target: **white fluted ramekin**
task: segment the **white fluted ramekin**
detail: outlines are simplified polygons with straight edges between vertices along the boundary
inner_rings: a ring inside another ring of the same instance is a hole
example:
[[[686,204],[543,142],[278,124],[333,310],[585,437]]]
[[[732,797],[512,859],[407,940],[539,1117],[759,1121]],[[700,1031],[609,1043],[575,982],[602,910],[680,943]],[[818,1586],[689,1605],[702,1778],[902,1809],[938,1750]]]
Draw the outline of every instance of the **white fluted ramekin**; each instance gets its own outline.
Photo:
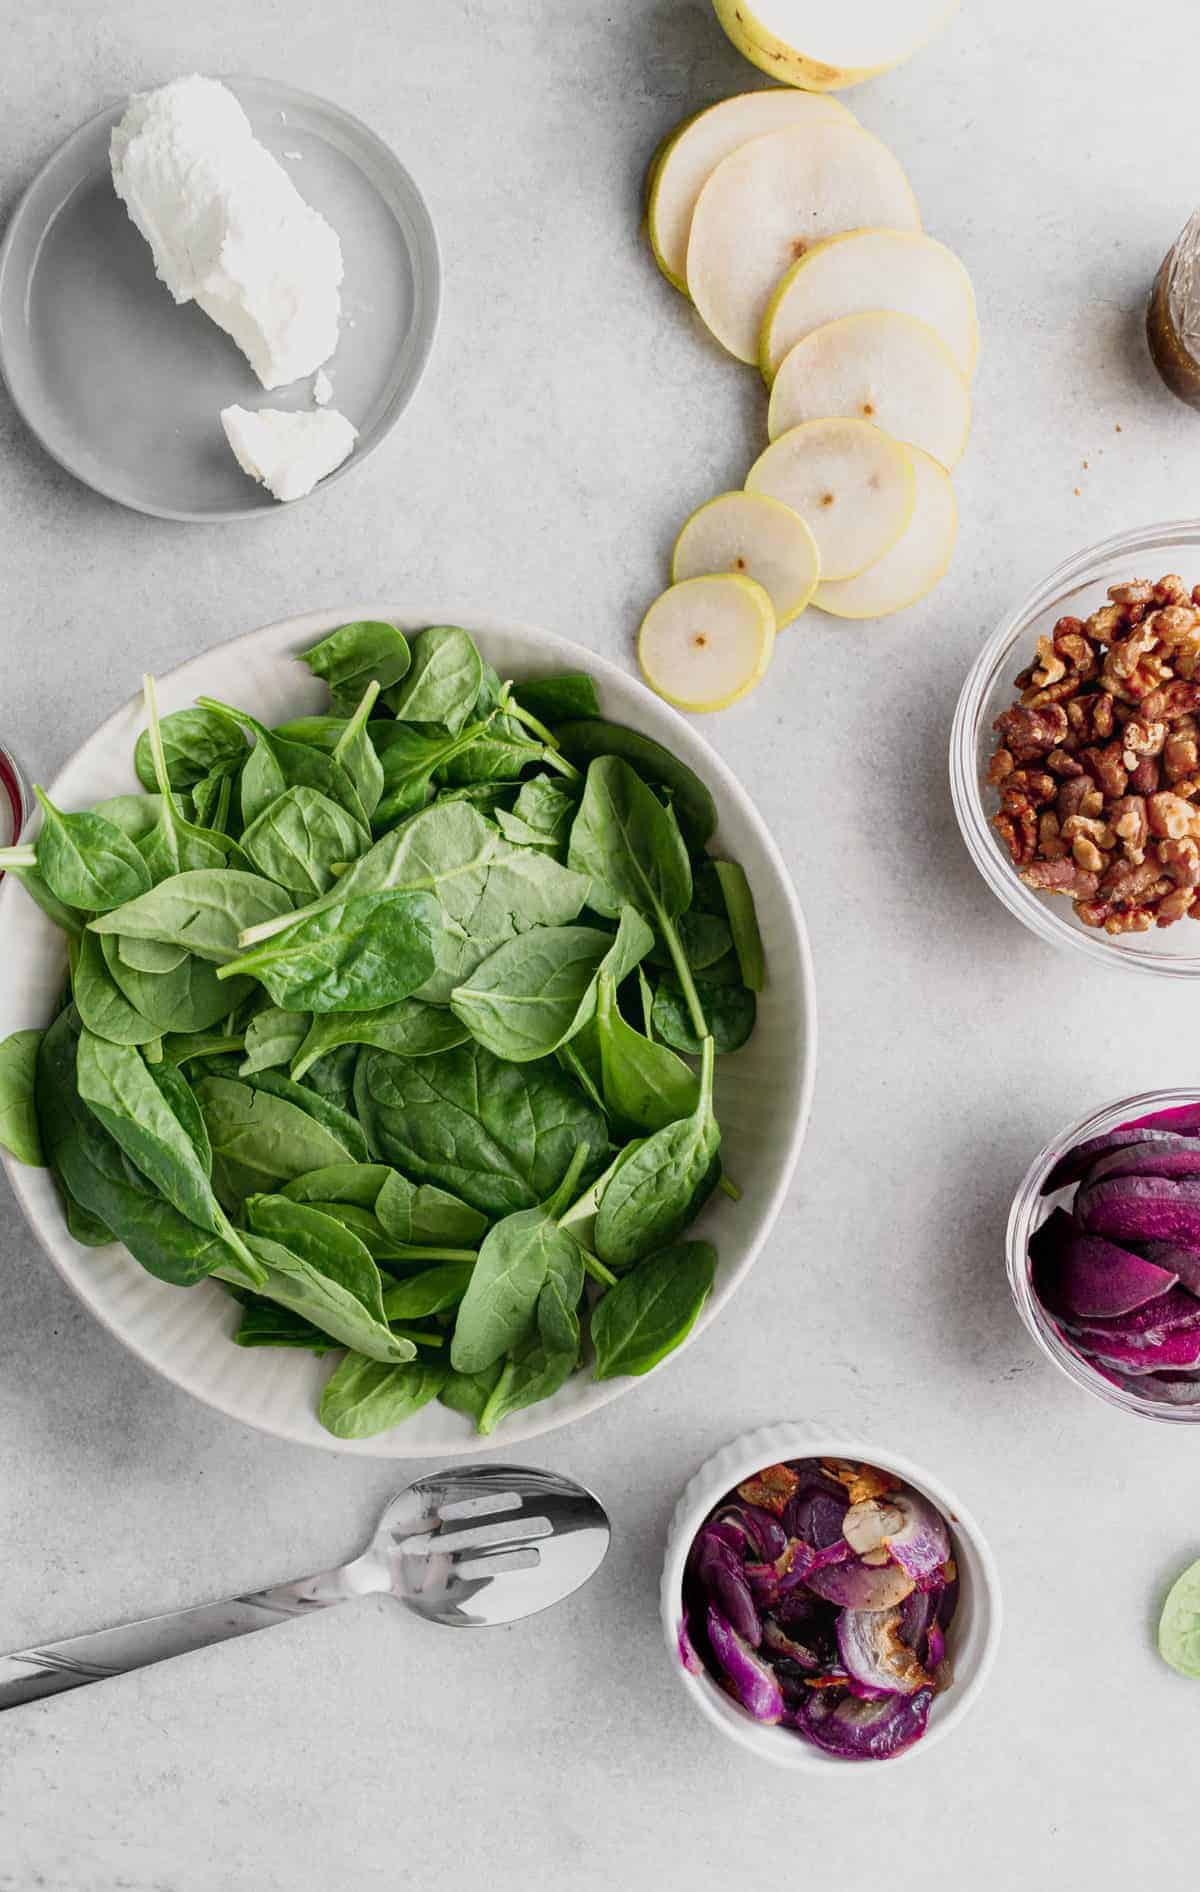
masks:
[[[978,1697],[990,1673],[1000,1638],[1002,1611],[999,1578],[993,1556],[977,1523],[952,1493],[922,1467],[870,1443],[827,1436],[808,1423],[781,1423],[744,1434],[707,1460],[689,1482],[677,1504],[668,1535],[660,1597],[663,1628],[670,1663],[697,1708],[726,1735],[761,1758],[785,1767],[827,1776],[838,1770],[861,1771],[861,1764],[826,1753],[784,1725],[765,1725],[749,1717],[705,1671],[696,1674],[685,1667],[680,1654],[683,1572],[688,1551],[701,1524],[718,1501],[738,1483],[768,1465],[787,1459],[831,1457],[873,1465],[897,1475],[936,1505],[948,1523],[960,1584],[958,1605],[947,1633],[947,1652],[955,1672],[953,1684],[933,1701],[925,1736],[884,1764],[891,1766],[929,1750],[959,1724]]]

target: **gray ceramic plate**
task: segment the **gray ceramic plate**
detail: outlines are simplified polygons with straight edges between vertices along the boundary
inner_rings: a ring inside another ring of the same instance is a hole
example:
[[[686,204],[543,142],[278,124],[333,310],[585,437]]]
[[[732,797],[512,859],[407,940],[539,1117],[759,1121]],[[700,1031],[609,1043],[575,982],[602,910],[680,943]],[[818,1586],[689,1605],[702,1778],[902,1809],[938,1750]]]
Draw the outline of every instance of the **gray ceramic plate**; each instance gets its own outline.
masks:
[[[108,160],[109,134],[126,107],[123,101],[78,129],[41,170],[14,213],[0,253],[0,369],[22,418],[54,459],[97,491],[139,511],[189,522],[248,517],[278,511],[278,503],[240,471],[224,438],[218,412],[227,405],[299,407],[311,406],[311,381],[266,393],[234,342],[193,304],[177,306],[154,272],[151,253],[113,191]],[[433,344],[440,290],[439,250],[428,210],[412,179],[388,148],[364,125],[329,102],[266,79],[228,79],[262,140],[288,169],[302,194],[337,229],[345,258],[340,346],[327,367],[335,404],[360,430],[356,448],[331,481],[350,473],[385,438],[414,392]]]

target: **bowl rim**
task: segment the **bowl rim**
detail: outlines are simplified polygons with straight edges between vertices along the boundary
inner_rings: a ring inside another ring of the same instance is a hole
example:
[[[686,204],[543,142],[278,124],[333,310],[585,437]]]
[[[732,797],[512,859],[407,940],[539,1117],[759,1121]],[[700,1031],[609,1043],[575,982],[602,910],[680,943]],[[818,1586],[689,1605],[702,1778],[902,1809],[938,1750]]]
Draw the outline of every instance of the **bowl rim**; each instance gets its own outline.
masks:
[[[1172,1087],[1131,1094],[1088,1111],[1047,1142],[1033,1158],[1013,1196],[1006,1227],[1006,1265],[1011,1295],[1023,1324],[1040,1349],[1059,1371],[1085,1392],[1125,1412],[1161,1423],[1188,1424],[1200,1421],[1200,1390],[1195,1404],[1183,1407],[1146,1399],[1130,1389],[1110,1381],[1067,1344],[1033,1292],[1028,1257],[1028,1240],[1045,1217],[1037,1212],[1044,1206],[1048,1214],[1055,1198],[1041,1196],[1041,1184],[1053,1163],[1075,1144],[1094,1134],[1103,1134],[1124,1119],[1175,1106],[1200,1102],[1200,1088]]]
[[[810,1120],[818,1051],[815,971],[808,933],[793,880],[766,821],[728,764],[679,713],[652,694],[643,682],[603,655],[535,625],[454,608],[427,612],[420,604],[389,605],[376,598],[287,617],[216,642],[159,676],[160,689],[215,657],[258,642],[277,645],[280,657],[344,624],[361,619],[387,620],[410,629],[439,622],[461,623],[486,646],[489,637],[511,637],[527,642],[549,670],[588,669],[600,683],[632,691],[648,706],[650,730],[666,745],[675,744],[712,789],[719,809],[730,804],[752,830],[775,876],[792,935],[801,1004],[796,1026],[801,1068],[796,1108],[777,1174],[759,1212],[758,1227],[726,1281],[715,1286],[687,1337],[657,1368],[668,1367],[716,1319],[750,1271],[771,1236],[791,1183]],[[404,1425],[360,1441],[339,1440],[331,1434],[301,1437],[286,1424],[247,1418],[198,1381],[194,1369],[170,1371],[101,1307],[90,1291],[87,1273],[61,1219],[52,1228],[34,1198],[31,1179],[46,1172],[30,1170],[2,1149],[0,1155],[11,1188],[41,1248],[92,1315],[144,1363],[212,1409],[273,1437],[350,1456],[401,1459],[479,1455],[520,1444],[581,1420],[643,1383],[636,1375],[589,1383],[587,1402],[572,1412],[535,1418],[553,1404],[550,1400],[516,1415],[510,1428],[482,1438],[473,1431],[457,1441],[403,1444]],[[140,691],[119,704],[65,761],[48,788],[53,800],[62,776],[93,748],[99,749],[141,703]],[[0,937],[19,897],[12,876],[0,878]]]
[[[998,1569],[992,1550],[975,1517],[937,1477],[903,1454],[833,1432],[808,1420],[771,1424],[742,1434],[708,1457],[687,1483],[676,1504],[668,1532],[660,1588],[660,1615],[670,1666],[696,1707],[726,1736],[773,1764],[830,1778],[843,1768],[852,1779],[861,1776],[863,1767],[815,1748],[799,1737],[784,1745],[771,1739],[779,1730],[756,1723],[748,1716],[729,1716],[708,1673],[691,1673],[680,1660],[681,1589],[685,1560],[697,1530],[717,1499],[741,1479],[767,1464],[791,1457],[838,1457],[891,1470],[934,1502],[978,1564],[975,1602],[983,1621],[982,1646],[971,1674],[946,1691],[922,1738],[884,1763],[889,1769],[932,1748],[952,1731],[976,1702],[993,1669],[1003,1628],[1003,1601]]]
[[[331,98],[260,74],[237,71],[209,74],[232,91],[244,105],[243,93],[286,107],[317,108],[345,128],[399,179],[414,217],[427,285],[422,321],[414,326],[416,341],[409,370],[389,398],[380,417],[363,444],[356,443],[350,455],[297,501],[263,503],[262,495],[236,507],[214,512],[162,505],[132,497],[108,480],[91,476],[48,430],[6,362],[3,319],[0,315],[0,378],[24,426],[49,460],[104,499],[139,514],[185,524],[212,525],[275,517],[345,478],[382,446],[418,392],[438,336],[442,308],[443,264],[437,228],[424,193],[392,147],[364,121]],[[46,179],[104,126],[114,128],[139,92],[150,88],[137,88],[89,116],[59,141],[21,191],[0,240],[0,297],[27,218]]]
[[[1064,591],[1072,585],[1079,589],[1096,580],[1092,568],[1115,558],[1200,542],[1200,517],[1153,524],[1115,534],[1064,559],[1010,608],[978,652],[967,673],[955,707],[949,742],[949,769],[952,800],[961,834],[976,868],[993,893],[1012,914],[1048,945],[1082,952],[1097,963],[1175,979],[1200,977],[1200,950],[1189,956],[1154,955],[1098,930],[1081,929],[1060,918],[1052,901],[1027,888],[1001,853],[979,789],[976,753],[980,717],[999,671],[1007,661],[1013,645],[1027,632],[1032,620],[1060,600]]]

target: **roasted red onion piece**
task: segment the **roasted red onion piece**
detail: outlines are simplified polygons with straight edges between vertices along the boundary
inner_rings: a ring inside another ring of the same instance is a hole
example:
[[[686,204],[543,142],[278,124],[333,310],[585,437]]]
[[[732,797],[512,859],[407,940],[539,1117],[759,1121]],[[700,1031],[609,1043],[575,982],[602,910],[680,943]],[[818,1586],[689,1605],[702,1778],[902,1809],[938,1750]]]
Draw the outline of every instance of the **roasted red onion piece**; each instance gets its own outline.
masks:
[[[924,1670],[913,1647],[902,1636],[902,1607],[878,1611],[843,1610],[838,1620],[838,1648],[842,1663],[851,1678],[875,1692],[907,1695],[932,1685],[932,1679]]]
[[[806,1580],[809,1588],[817,1595],[845,1607],[862,1610],[886,1610],[902,1602],[915,1586],[914,1579],[898,1565],[890,1561],[878,1566],[867,1565],[861,1559],[853,1558],[846,1562],[813,1571]]]
[[[864,1700],[851,1697],[831,1702],[828,1697],[833,1691],[814,1691],[797,1713],[792,1724],[813,1743],[825,1751],[849,1760],[880,1760],[890,1758],[912,1745],[925,1732],[933,1690],[923,1689],[910,1696],[892,1695],[882,1699]]]
[[[752,1647],[757,1647],[761,1637],[761,1622],[742,1566],[727,1545],[707,1525],[701,1533],[700,1545],[695,1562],[696,1573],[705,1592],[740,1636]]]
[[[778,1722],[783,1717],[784,1703],[781,1687],[771,1668],[747,1645],[715,1607],[709,1605],[706,1622],[710,1647],[740,1705],[757,1720],[768,1723]]]

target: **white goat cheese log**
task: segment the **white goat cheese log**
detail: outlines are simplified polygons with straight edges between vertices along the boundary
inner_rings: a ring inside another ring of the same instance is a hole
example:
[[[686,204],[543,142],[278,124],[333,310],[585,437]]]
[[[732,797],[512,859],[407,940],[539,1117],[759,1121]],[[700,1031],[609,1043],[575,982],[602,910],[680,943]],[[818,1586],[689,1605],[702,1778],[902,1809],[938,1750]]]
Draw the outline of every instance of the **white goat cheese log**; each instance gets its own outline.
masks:
[[[135,97],[111,137],[110,156],[115,189],[152,251],[156,272],[179,304],[193,299],[244,350],[264,388],[273,389],[314,373],[337,347],[343,265],[339,237],[325,219],[305,202],[285,170],[257,138],[235,95],[216,80],[191,75]]]
[[[267,487],[280,502],[304,497],[323,478],[347,458],[356,440],[356,428],[341,414],[328,406],[314,411],[288,411],[265,409],[253,412],[235,404],[223,410],[220,417],[228,442],[243,471]]]

